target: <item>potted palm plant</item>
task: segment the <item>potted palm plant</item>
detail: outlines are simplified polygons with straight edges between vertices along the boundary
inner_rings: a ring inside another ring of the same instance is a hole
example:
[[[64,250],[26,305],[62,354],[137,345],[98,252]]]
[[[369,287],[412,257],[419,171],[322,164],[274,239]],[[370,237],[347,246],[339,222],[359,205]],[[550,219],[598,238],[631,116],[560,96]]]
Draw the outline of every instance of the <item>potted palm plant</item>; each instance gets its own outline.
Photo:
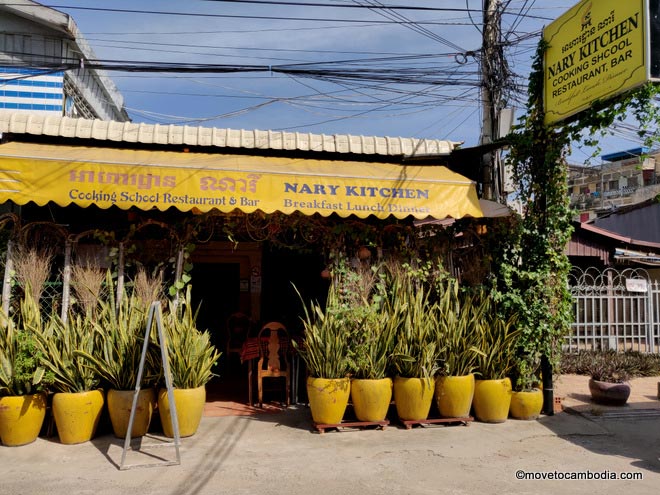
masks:
[[[209,333],[200,331],[196,326],[197,312],[193,310],[191,299],[191,288],[189,284],[184,299],[177,305],[171,300],[169,310],[163,320],[174,398],[180,437],[192,436],[197,430],[201,420],[206,397],[205,385],[214,376],[213,369],[221,354],[211,342]],[[173,437],[171,409],[166,388],[161,388],[158,393],[158,408],[164,433],[167,437]]]
[[[4,445],[11,446],[23,445],[35,441],[42,427],[46,412],[46,388],[52,379],[41,364],[42,355],[37,343],[35,334],[41,331],[41,318],[39,309],[27,290],[22,301],[18,322],[13,321],[4,315],[0,315],[0,439]]]

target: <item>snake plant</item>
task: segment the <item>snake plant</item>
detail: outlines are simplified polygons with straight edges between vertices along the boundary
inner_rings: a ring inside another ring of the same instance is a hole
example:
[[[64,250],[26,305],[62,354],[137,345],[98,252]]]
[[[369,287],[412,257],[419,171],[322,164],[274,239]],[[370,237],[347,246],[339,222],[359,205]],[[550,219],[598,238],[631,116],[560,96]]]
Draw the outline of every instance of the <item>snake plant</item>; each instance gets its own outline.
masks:
[[[65,322],[57,315],[52,315],[45,327],[43,333],[39,335],[38,341],[43,353],[42,365],[53,375],[53,387],[56,392],[82,392],[96,389],[99,384],[99,374],[80,353],[86,353],[92,355],[96,352],[97,342],[91,318],[81,315],[71,315]]]
[[[477,371],[482,379],[501,379],[509,376],[515,365],[515,346],[520,331],[516,326],[517,314],[501,315],[490,293],[485,290],[481,293],[485,307],[480,323],[473,327],[477,338],[475,345],[479,350],[477,358]]]
[[[432,302],[430,290],[424,285],[419,283],[411,274],[401,270],[397,270],[394,275],[390,295],[388,301],[391,317],[397,325],[396,342],[392,356],[391,363],[394,373],[401,377],[412,378],[433,378],[438,368],[438,358],[442,344],[437,338],[438,307],[436,303]]]
[[[445,282],[438,303],[439,332],[444,344],[440,357],[441,365],[440,374],[452,376],[462,376],[472,373],[476,370],[481,351],[479,350],[480,336],[484,331],[483,326],[490,307],[488,300],[480,296],[481,293],[465,292],[460,292],[458,281],[453,279]]]
[[[110,388],[118,390],[132,390],[136,386],[146,327],[146,305],[133,294],[124,294],[118,305],[113,290],[109,290],[107,299],[99,302],[98,314],[91,324],[98,344],[93,353],[80,349],[75,352],[76,356],[84,358]],[[159,364],[160,356],[156,345],[149,345],[146,357],[141,386],[150,385],[158,379],[160,372]],[[106,285],[112,288],[112,278],[109,272],[106,276]]]
[[[350,374],[349,347],[349,333],[346,328],[345,312],[340,303],[339,288],[336,283],[332,282],[329,289],[325,307],[318,302],[312,302],[308,307],[298,289],[294,287],[303,305],[305,315],[301,318],[304,328],[304,342],[299,345],[295,340],[293,343],[301,359],[305,362],[309,375],[314,378],[337,379],[345,378]]]
[[[213,368],[221,354],[210,341],[210,336],[208,332],[198,330],[196,324],[198,309],[194,312],[191,300],[191,288],[188,286],[185,296],[176,306],[172,301],[169,305],[169,311],[164,315],[163,322],[168,353],[169,365],[174,388],[196,388],[204,385],[214,376]]]

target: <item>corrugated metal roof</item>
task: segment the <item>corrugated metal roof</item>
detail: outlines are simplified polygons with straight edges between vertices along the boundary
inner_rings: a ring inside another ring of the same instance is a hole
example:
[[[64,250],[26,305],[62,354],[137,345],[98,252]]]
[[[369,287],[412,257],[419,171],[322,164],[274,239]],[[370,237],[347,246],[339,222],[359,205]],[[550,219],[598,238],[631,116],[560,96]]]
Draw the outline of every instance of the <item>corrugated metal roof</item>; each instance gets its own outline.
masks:
[[[646,240],[632,238],[625,234],[602,228],[596,226],[588,223],[581,223],[580,228],[586,231],[592,232],[629,245],[639,246],[660,249],[660,243]],[[647,224],[647,227],[652,229],[654,224]]]
[[[621,208],[606,216],[594,220],[593,225],[598,228],[613,232],[620,235],[643,241],[655,243],[660,243],[660,212],[660,203],[655,203],[651,200],[635,205],[631,205]]]
[[[25,134],[119,142],[166,145],[179,145],[270,150],[289,150],[395,156],[437,156],[450,154],[459,143],[445,140],[392,137],[359,136],[343,134],[330,135],[279,131],[247,130],[123,122],[83,119],[23,113],[0,112],[0,133]]]

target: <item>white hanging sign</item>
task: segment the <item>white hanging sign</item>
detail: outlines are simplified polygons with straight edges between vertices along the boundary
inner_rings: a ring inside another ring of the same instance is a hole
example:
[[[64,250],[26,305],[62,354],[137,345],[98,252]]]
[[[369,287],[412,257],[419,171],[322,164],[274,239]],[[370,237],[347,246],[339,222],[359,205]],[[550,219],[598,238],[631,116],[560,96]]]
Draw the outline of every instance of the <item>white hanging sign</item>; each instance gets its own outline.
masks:
[[[626,287],[627,291],[632,292],[648,292],[647,280],[639,278],[626,278]]]

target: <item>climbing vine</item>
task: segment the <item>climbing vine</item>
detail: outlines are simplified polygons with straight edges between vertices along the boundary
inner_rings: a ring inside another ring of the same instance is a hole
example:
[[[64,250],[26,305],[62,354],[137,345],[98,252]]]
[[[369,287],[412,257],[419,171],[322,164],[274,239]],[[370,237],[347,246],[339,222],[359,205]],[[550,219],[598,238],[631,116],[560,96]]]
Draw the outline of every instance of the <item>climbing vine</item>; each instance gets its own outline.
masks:
[[[639,135],[649,147],[659,140],[660,113],[654,101],[659,88],[650,84],[609,101],[597,102],[571,119],[552,126],[544,125],[543,92],[543,55],[547,45],[543,39],[539,44],[533,63],[529,81],[529,94],[526,111],[511,135],[508,160],[523,208],[523,214],[519,221],[510,223],[506,246],[498,254],[496,285],[497,293],[505,308],[518,312],[521,335],[518,342],[518,388],[523,388],[538,380],[540,364],[544,358],[555,371],[559,363],[562,339],[570,329],[572,309],[568,283],[570,264],[564,250],[572,232],[572,217],[567,190],[567,156],[573,142],[596,148],[593,156],[599,153],[598,143],[611,125],[633,116],[639,124]]]

